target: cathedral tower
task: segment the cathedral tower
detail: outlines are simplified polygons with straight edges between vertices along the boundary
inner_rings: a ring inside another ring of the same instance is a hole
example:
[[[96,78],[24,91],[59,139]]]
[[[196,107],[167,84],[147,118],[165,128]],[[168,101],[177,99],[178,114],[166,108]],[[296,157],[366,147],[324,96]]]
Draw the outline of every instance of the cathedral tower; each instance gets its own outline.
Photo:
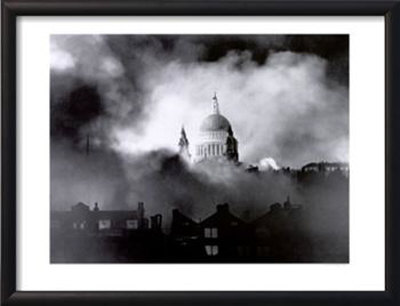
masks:
[[[189,141],[188,141],[184,127],[182,126],[181,130],[181,134],[178,145],[179,145],[179,153],[186,161],[190,161],[191,160],[191,156],[189,150]]]

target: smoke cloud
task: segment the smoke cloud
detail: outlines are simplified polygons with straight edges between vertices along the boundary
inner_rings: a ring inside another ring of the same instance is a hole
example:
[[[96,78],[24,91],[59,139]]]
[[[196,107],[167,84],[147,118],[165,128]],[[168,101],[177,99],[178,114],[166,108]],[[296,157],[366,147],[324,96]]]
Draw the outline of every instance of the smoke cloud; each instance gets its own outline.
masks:
[[[217,203],[230,202],[233,211],[245,219],[249,219],[267,211],[273,202],[282,202],[288,194],[297,202],[315,206],[322,198],[312,197],[293,182],[291,178],[265,171],[257,175],[243,171],[246,164],[258,164],[264,168],[299,167],[311,161],[348,161],[348,37],[344,35],[331,36],[190,36],[52,35],[51,40],[51,199],[52,209],[67,209],[80,200],[92,205],[97,201],[102,209],[135,208],[138,201],[144,201],[148,212],[169,215],[175,206],[198,221],[213,212]],[[220,165],[194,167],[183,162],[176,153],[181,125],[185,127],[193,154],[201,120],[211,112],[211,98],[216,90],[219,99],[221,113],[229,119],[239,144],[239,158],[243,163],[243,167],[227,167]],[[346,187],[340,190],[346,199]]]
[[[216,91],[219,97],[221,111],[230,121],[240,146],[240,159],[245,162],[254,163],[267,156],[271,156],[281,165],[299,167],[310,161],[321,160],[348,161],[348,87],[338,80],[349,78],[344,74],[341,78],[331,77],[340,56],[330,60],[314,53],[294,52],[290,49],[290,39],[284,36],[239,36],[230,50],[229,40],[213,36],[178,36],[174,37],[144,36],[112,36],[58,35],[51,38],[52,72],[52,107],[65,101],[65,96],[80,89],[84,86],[92,86],[100,97],[103,112],[78,129],[79,136],[90,133],[95,143],[102,144],[118,152],[133,153],[165,148],[175,151],[181,125],[185,126],[192,149],[197,140],[198,128],[203,118],[210,112],[212,95]],[[308,44],[315,49],[316,42],[312,41]],[[53,126],[54,135],[61,132]],[[88,111],[81,107],[80,112]],[[203,60],[212,57],[212,61]]]

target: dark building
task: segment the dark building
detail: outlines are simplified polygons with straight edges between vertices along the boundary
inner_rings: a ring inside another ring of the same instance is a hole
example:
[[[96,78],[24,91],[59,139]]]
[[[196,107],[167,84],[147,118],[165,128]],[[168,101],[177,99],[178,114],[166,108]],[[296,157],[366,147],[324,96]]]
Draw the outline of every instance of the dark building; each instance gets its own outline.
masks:
[[[199,224],[188,217],[182,214],[178,209],[174,209],[172,218],[171,227],[169,238],[169,256],[171,261],[191,261],[200,260],[205,257],[205,252],[202,245],[201,237],[200,232],[200,228]]]
[[[229,205],[227,203],[217,205],[217,211],[203,221],[198,223],[186,216],[182,214],[176,209],[173,212],[170,237],[173,248],[173,255],[177,258],[189,255],[189,257],[185,257],[190,261],[221,262],[237,262],[244,261],[250,257],[253,238],[251,225],[246,223],[231,213],[229,209]]]
[[[321,245],[320,235],[316,235],[309,226],[310,216],[308,211],[300,205],[293,204],[288,196],[286,202],[272,204],[267,212],[251,222],[246,222],[231,213],[228,203],[216,205],[216,212],[200,222],[196,222],[176,209],[172,210],[172,218],[169,234],[164,234],[162,230],[162,216],[158,214],[150,217],[150,222],[146,216],[143,203],[138,204],[137,210],[125,211],[101,211],[97,204],[91,209],[84,202],[73,205],[70,211],[51,212],[51,263],[84,262],[179,262],[183,263],[258,262],[320,262],[325,258],[338,262],[347,261],[346,249],[335,252],[335,239],[330,239],[330,245]]]
[[[107,235],[120,236],[129,231],[143,229],[147,229],[149,226],[149,221],[144,215],[144,204],[139,201],[137,210],[126,211],[116,210],[100,210],[97,203],[95,203],[92,211],[89,206],[81,202],[80,202],[72,206],[70,211],[51,211],[51,226],[55,231],[60,230],[74,232],[74,231],[83,232],[90,234],[94,233]]]
[[[92,210],[85,204],[81,202],[71,207],[71,211],[51,211],[51,258],[52,262],[105,262],[118,260],[123,261],[148,261],[155,260],[164,254],[164,235],[161,230],[162,219],[160,215],[151,216],[151,227],[149,221],[145,216],[144,204],[139,201],[137,210],[123,211],[100,210],[96,202]]]
[[[206,255],[211,258],[215,258],[216,261],[240,261],[245,258],[248,258],[251,254],[251,247],[253,243],[252,234],[252,230],[250,226],[230,212],[228,203],[217,205],[217,211],[212,215],[200,223],[203,245]]]
[[[334,172],[340,172],[347,177],[348,177],[349,171],[349,167],[348,163],[334,162],[320,162],[318,163],[315,162],[304,165],[301,169],[301,171],[307,173],[324,173],[328,174]]]
[[[302,215],[303,211],[301,205],[291,204],[289,196],[282,206],[280,203],[271,204],[269,211],[254,221],[253,221],[255,240],[255,257],[262,261],[278,262],[300,262],[309,257],[311,250],[310,245],[307,241],[307,235],[302,223]]]

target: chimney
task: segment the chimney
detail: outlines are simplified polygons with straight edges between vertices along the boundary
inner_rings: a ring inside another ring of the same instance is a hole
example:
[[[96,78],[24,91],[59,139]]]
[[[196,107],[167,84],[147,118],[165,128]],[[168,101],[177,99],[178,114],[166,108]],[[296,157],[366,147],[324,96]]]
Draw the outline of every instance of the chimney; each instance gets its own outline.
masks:
[[[98,203],[96,201],[94,205],[93,211],[99,211]]]
[[[151,229],[154,230],[159,231],[161,230],[162,218],[161,214],[156,214],[158,215],[151,216]]]
[[[142,202],[138,202],[138,208],[137,210],[138,216],[141,220],[142,219],[144,218],[144,203]]]
[[[291,207],[290,197],[288,194],[286,201],[284,203],[284,208],[286,209],[290,209]]]
[[[179,209],[175,208],[175,210],[174,208],[172,212],[173,214],[173,218],[174,218],[178,217],[179,213]]]

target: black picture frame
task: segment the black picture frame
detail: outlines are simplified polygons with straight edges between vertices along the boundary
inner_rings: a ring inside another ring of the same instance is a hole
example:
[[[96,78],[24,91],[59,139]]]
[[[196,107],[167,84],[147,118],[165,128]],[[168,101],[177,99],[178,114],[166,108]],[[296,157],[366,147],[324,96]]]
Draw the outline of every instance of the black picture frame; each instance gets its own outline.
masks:
[[[399,144],[400,130],[400,34],[400,2],[392,0],[386,1],[375,0],[345,1],[298,1],[234,0],[192,1],[188,0],[172,1],[150,0],[145,1],[133,0],[105,1],[82,0],[78,1],[68,0],[4,0],[2,4],[2,146],[1,235],[1,302],[5,305],[170,305],[303,305],[311,306],[315,305],[373,305],[378,306],[400,305],[400,188],[396,188],[396,183],[400,181],[400,148]],[[386,53],[385,58],[386,71],[385,106],[386,193],[386,223],[386,268],[386,291],[348,292],[313,292],[309,291],[299,292],[187,292],[141,292],[137,291],[127,292],[110,291],[104,292],[52,292],[48,291],[30,292],[16,290],[16,207],[17,183],[16,116],[17,112],[16,103],[16,25],[17,17],[26,15],[53,16],[65,16],[69,15],[84,16],[127,15],[228,16],[232,15],[253,16],[319,16],[337,15],[354,16],[385,16]]]

